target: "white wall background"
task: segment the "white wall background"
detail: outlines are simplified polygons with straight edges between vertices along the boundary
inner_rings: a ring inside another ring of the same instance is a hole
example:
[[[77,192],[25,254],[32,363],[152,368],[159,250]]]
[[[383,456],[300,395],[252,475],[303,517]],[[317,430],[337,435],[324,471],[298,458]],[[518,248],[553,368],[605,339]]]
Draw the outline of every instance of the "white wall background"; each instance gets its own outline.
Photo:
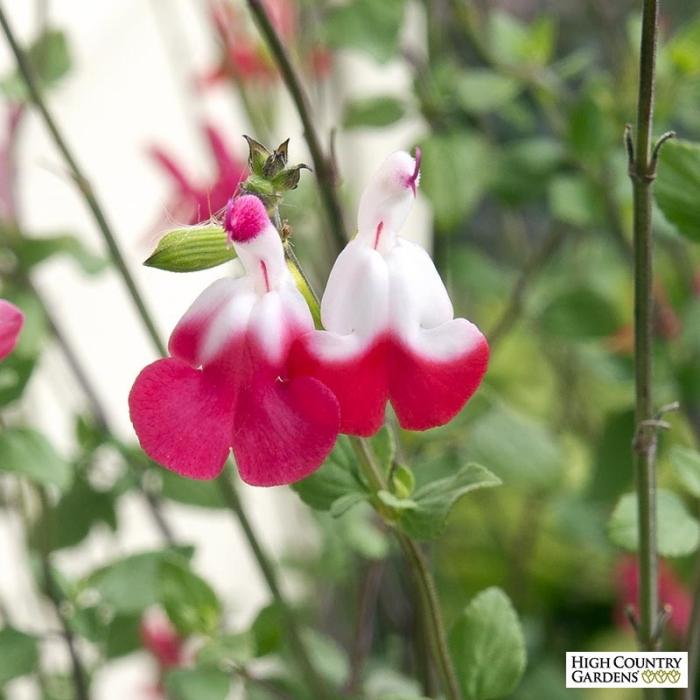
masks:
[[[146,157],[146,147],[155,142],[168,148],[190,170],[205,176],[209,169],[208,153],[193,125],[197,114],[207,114],[243,156],[240,135],[250,130],[227,87],[194,101],[186,87],[188,78],[213,65],[216,49],[200,0],[120,0],[116,1],[54,0],[50,5],[51,24],[69,33],[75,70],[49,98],[51,108],[102,202],[131,268],[164,337],[191,301],[221,270],[178,276],[139,266],[148,252],[144,237],[161,216],[170,184]],[[132,436],[126,401],[133,378],[155,356],[117,274],[111,271],[88,278],[69,260],[56,260],[44,265],[35,280],[97,389],[113,424],[123,436]],[[37,115],[31,114],[24,124],[19,149],[19,193],[24,229],[37,233],[71,232],[96,251],[104,251],[100,236]],[[169,504],[166,513],[179,537],[196,545],[196,566],[222,596],[236,625],[246,622],[267,599],[267,593],[232,517]],[[62,450],[70,449],[73,411],[84,408],[82,397],[56,348],[49,348],[21,410],[28,420],[46,431]],[[97,532],[82,547],[60,553],[56,563],[69,575],[79,575],[123,553],[159,546],[161,542],[140,499],[122,499],[117,537]],[[46,625],[46,612],[34,594],[19,523],[0,512],[0,597],[18,627],[37,631]],[[246,504],[264,542],[276,553],[286,547],[308,547],[314,541],[303,512],[287,489],[245,489]],[[410,144],[420,134],[421,124],[416,122],[391,131],[365,131],[342,136],[339,142],[340,165],[349,188],[356,195],[379,159],[393,150]],[[340,94],[407,93],[411,79],[402,65],[377,66],[358,56],[342,55],[334,70],[335,90]],[[115,663],[97,677],[93,690],[96,700],[150,697],[146,690],[154,675],[147,656],[137,654]],[[25,0],[4,0],[3,4],[20,38],[29,40],[35,32],[35,3]],[[281,97],[280,139],[291,135],[293,158],[308,161],[299,124],[285,96]],[[10,700],[39,697],[30,682],[18,681],[11,686]],[[427,229],[428,209],[420,202],[410,233],[419,238]],[[44,651],[50,663],[65,664],[62,646],[49,643]],[[14,65],[4,43],[0,40],[0,74],[6,74]],[[420,36],[420,17],[410,17],[407,36]]]

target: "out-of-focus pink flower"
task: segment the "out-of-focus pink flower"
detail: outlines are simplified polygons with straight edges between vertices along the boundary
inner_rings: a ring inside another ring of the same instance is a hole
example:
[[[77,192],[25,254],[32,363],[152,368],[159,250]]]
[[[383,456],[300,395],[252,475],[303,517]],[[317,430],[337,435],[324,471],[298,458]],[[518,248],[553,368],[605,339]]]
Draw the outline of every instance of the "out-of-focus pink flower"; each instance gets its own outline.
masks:
[[[23,312],[13,304],[0,298],[0,361],[5,359],[14,349],[18,341],[24,322],[25,317]]]
[[[184,642],[167,618],[163,614],[153,612],[144,616],[141,623],[141,637],[144,648],[153,655],[161,669],[167,669],[180,666],[184,663]]]
[[[214,24],[222,43],[223,55],[218,64],[202,77],[201,84],[207,86],[217,83],[228,78],[232,78],[246,82],[271,83],[277,79],[278,73],[266,47],[259,37],[251,32],[251,26],[249,20],[233,2],[210,2],[210,10]],[[264,0],[263,4],[272,24],[285,45],[293,46],[298,35],[297,8],[294,0]],[[312,47],[303,54],[302,60],[306,62],[313,76],[320,79],[329,73],[332,61],[331,52],[319,45]]]
[[[223,209],[229,199],[236,191],[239,185],[247,176],[247,167],[227,147],[219,131],[211,125],[205,125],[204,130],[216,164],[216,179],[204,184],[194,182],[168,153],[158,147],[152,147],[150,151],[151,155],[162,169],[168,174],[175,187],[175,192],[168,207],[169,214],[177,221],[193,225],[206,221]]]
[[[672,613],[667,626],[674,636],[679,639],[685,638],[692,611],[692,597],[684,584],[680,581],[672,568],[665,561],[660,561],[659,574],[659,600],[662,605],[671,605]],[[620,558],[615,570],[615,585],[617,597],[617,603],[615,609],[615,620],[617,625],[625,629],[628,625],[625,615],[626,608],[631,605],[638,609],[639,582],[638,559],[634,556],[625,556]]]

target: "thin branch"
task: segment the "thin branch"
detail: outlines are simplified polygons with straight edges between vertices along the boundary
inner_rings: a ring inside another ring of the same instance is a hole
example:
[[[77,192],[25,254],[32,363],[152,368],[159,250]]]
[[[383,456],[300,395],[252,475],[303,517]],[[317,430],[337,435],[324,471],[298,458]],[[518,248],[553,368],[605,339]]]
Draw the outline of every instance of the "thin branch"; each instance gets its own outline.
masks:
[[[652,185],[655,174],[655,162],[652,157],[652,136],[659,7],[658,0],[644,0],[636,136],[630,168],[634,198],[634,235],[633,239],[635,279],[635,418],[637,426],[634,449],[638,511],[639,545],[639,644],[643,649],[652,650],[656,647],[655,631],[659,615],[658,586],[656,487],[656,428],[647,422],[654,418],[652,393],[653,311],[653,292]]]
[[[354,697],[360,689],[363,667],[371,646],[373,633],[376,608],[379,596],[384,569],[384,565],[382,561],[370,563],[363,577],[359,598],[358,608],[356,616],[350,655],[350,670],[345,690],[346,694]]]
[[[68,621],[63,613],[62,606],[62,597],[54,580],[49,560],[47,555],[42,555],[41,561],[44,578],[46,593],[51,602],[62,629],[62,635],[65,641],[71,662],[71,669],[74,687],[76,695],[76,700],[90,700],[89,686],[86,672],[77,648],[75,637]]]
[[[487,335],[492,350],[515,324],[522,313],[525,294],[529,286],[558,249],[564,238],[564,232],[559,228],[553,226],[543,240],[539,247],[525,264],[518,278],[513,286],[510,296],[505,308],[491,330]]]
[[[337,251],[343,250],[348,239],[341,207],[335,186],[335,173],[330,157],[325,154],[315,126],[309,101],[298,74],[293,65],[285,47],[273,26],[261,1],[257,0],[248,0],[248,5],[258,27],[275,59],[283,80],[293,100],[304,129],[304,133],[314,165],[317,183],[330,226],[330,231]]]

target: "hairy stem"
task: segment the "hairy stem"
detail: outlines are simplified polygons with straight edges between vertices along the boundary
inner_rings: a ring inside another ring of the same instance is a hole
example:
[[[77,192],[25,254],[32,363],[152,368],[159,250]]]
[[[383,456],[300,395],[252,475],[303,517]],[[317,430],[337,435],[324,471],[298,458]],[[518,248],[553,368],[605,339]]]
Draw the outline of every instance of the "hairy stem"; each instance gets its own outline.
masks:
[[[221,494],[229,508],[235,513],[268,587],[274,601],[283,618],[290,641],[290,650],[296,657],[299,668],[315,698],[322,700],[331,700],[324,683],[311,662],[295,615],[282,593],[274,566],[262,546],[246,514],[229,470],[226,468],[216,481]]]
[[[639,536],[639,643],[643,649],[654,650],[658,643],[658,573],[656,519],[656,429],[647,422],[653,419],[652,385],[652,316],[653,312],[652,279],[653,240],[652,235],[652,188],[656,165],[652,155],[652,134],[654,103],[655,66],[658,26],[658,0],[644,0],[636,136],[636,142],[631,150],[630,175],[633,184],[634,206],[633,246],[634,250],[635,290],[635,411],[637,430],[634,442]]]
[[[336,175],[330,157],[325,154],[315,126],[308,97],[302,85],[301,80],[291,61],[286,49],[271,22],[261,0],[247,0],[251,13],[273,56],[286,86],[293,100],[304,129],[304,133],[313,162],[316,174],[316,179],[323,205],[327,215],[334,244],[338,253],[348,241],[341,207],[335,186]]]
[[[32,102],[39,113],[57,148],[64,160],[107,245],[111,256],[118,269],[133,303],[155,348],[159,354],[165,354],[166,350],[159,336],[157,329],[125,261],[113,231],[89,181],[84,174],[57,125],[45,102],[42,91],[27,56],[20,46],[9,23],[4,10],[0,6],[0,24],[16,62],[19,71],[25,83]]]

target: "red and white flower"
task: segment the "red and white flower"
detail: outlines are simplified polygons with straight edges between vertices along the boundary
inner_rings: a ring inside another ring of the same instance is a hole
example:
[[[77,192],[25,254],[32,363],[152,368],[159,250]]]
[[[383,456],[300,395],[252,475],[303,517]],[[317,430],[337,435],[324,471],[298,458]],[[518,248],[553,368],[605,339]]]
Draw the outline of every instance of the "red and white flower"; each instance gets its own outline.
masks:
[[[294,374],[315,376],[334,393],[341,407],[341,432],[366,436],[375,433],[383,423],[387,400],[391,402],[403,429],[422,430],[442,425],[454,417],[479,386],[487,367],[489,351],[485,337],[474,324],[462,318],[455,319],[451,301],[435,267],[425,249],[397,235],[411,212],[419,179],[420,151],[414,158],[405,152],[396,152],[387,158],[364,191],[359,207],[357,236],[346,246],[334,265],[322,300],[321,317],[325,331],[302,336],[293,349],[292,364]]]
[[[15,305],[3,299],[0,299],[0,361],[5,359],[14,350],[19,338],[25,319],[24,313]]]
[[[242,479],[252,485],[267,486],[290,483],[315,471],[332,448],[338,432],[339,410],[335,397],[318,379],[298,373],[292,378],[289,371],[289,351],[296,338],[313,330],[312,316],[285,263],[282,242],[259,199],[249,194],[230,201],[223,222],[245,270],[244,277],[218,279],[199,296],[177,325],[169,341],[170,358],[159,360],[145,368],[136,380],[129,399],[131,418],[144,451],[154,460],[180,474],[197,480],[216,477],[232,449]]]

